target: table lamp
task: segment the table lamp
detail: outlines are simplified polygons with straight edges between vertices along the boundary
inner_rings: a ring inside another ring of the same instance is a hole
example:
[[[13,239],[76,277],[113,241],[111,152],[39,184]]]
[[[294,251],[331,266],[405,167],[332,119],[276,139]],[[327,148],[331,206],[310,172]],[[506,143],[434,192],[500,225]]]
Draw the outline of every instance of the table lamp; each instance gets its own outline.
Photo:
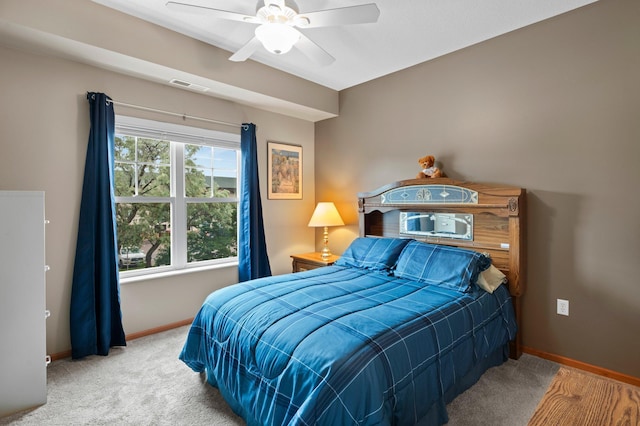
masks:
[[[329,260],[331,253],[328,247],[328,226],[342,226],[344,223],[337,210],[333,202],[321,202],[318,203],[310,220],[308,226],[313,227],[324,227],[323,238],[324,246],[321,254],[322,260]]]

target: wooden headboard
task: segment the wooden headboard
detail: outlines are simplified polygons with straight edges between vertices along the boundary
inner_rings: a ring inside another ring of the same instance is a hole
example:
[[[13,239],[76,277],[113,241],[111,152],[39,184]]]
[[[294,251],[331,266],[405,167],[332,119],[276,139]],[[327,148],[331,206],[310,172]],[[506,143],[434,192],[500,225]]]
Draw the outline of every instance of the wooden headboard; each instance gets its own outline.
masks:
[[[404,180],[389,184],[370,192],[358,193],[360,236],[376,236],[410,238],[430,243],[454,246],[489,253],[495,266],[501,270],[508,278],[508,286],[512,297],[519,330],[521,329],[521,307],[520,296],[524,293],[526,276],[526,241],[525,237],[526,223],[526,191],[522,188],[457,181],[446,178]],[[447,213],[471,214],[473,218],[473,231],[469,240],[453,239],[435,235],[407,235],[400,231],[400,212]],[[521,355],[522,335],[520,330],[511,349],[511,356],[518,359]]]

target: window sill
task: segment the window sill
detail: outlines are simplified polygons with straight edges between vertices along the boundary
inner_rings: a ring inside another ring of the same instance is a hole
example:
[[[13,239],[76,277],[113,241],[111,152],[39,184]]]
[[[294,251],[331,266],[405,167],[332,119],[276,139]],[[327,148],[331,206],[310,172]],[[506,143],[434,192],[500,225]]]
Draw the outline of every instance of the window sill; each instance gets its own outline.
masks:
[[[202,266],[179,269],[162,272],[145,274],[126,277],[120,277],[120,285],[129,284],[144,281],[160,279],[187,274],[226,268],[238,268],[238,262],[236,261],[226,263]]]

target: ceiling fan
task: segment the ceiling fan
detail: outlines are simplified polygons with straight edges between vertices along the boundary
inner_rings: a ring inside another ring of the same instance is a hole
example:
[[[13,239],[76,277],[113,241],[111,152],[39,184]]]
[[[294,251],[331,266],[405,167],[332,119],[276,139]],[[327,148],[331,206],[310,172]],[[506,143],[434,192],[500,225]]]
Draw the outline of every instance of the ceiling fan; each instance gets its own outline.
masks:
[[[258,25],[255,30],[255,36],[234,53],[229,59],[236,62],[248,59],[261,45],[270,52],[278,55],[285,54],[295,46],[306,56],[319,65],[330,65],[335,59],[321,47],[295,28],[302,29],[377,22],[380,13],[375,3],[322,10],[305,13],[298,13],[297,8],[291,1],[288,6],[284,0],[264,0],[264,6],[259,7],[255,16],[193,4],[170,1],[165,4],[172,11],[197,14],[204,14],[216,18],[236,21]]]

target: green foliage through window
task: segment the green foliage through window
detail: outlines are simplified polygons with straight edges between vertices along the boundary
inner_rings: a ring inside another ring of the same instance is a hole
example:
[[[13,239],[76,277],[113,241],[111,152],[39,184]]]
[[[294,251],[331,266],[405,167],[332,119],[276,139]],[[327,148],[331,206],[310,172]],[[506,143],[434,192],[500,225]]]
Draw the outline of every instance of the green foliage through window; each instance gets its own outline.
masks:
[[[189,144],[127,135],[117,134],[115,140],[115,186],[119,263],[121,271],[162,266],[174,266],[176,252],[172,263],[172,251],[185,246],[187,263],[224,259],[237,256],[237,206],[238,162],[239,150],[223,147]],[[184,194],[172,194],[178,190],[172,187],[172,167],[176,175],[175,179],[184,179]],[[176,164],[172,154],[172,147],[184,157],[184,164]],[[184,212],[184,217],[176,217],[179,212]],[[180,208],[176,208],[176,203],[183,203]],[[174,232],[182,232],[180,236],[173,235]],[[181,242],[176,248],[176,240]]]

